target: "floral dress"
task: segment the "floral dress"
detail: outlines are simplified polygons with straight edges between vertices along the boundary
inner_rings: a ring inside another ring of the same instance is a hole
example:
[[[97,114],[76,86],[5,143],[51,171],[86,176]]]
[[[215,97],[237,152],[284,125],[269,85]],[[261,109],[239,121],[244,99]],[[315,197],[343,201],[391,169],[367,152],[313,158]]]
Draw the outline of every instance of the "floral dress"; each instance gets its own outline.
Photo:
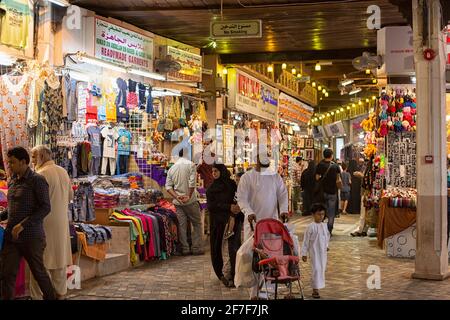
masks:
[[[27,104],[29,93],[29,75],[17,76],[2,75],[0,82],[0,139],[2,154],[6,171],[9,177],[11,177],[11,173],[7,161],[7,153],[10,148],[21,146],[28,149],[29,145],[29,138],[27,124]]]

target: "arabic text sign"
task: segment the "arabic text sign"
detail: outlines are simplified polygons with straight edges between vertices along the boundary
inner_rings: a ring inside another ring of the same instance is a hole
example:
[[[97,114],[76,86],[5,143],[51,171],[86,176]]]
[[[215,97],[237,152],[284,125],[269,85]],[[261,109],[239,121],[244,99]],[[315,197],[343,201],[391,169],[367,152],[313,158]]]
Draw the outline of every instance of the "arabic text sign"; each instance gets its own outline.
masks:
[[[278,89],[272,87],[242,72],[236,71],[236,78],[237,84],[236,91],[236,99],[235,103],[237,109],[241,110],[268,120],[275,121],[277,120],[278,106],[278,97],[279,93]]]
[[[278,102],[279,108],[279,112],[282,118],[289,121],[293,121],[299,123],[307,123],[311,118],[313,114],[313,108],[312,108],[298,100],[287,95],[282,92],[279,96]]]
[[[116,25],[97,18],[95,20],[95,57],[106,61],[125,66],[129,66],[144,71],[153,71],[153,54],[154,46],[153,39],[135,32],[128,30]]]
[[[170,80],[174,80],[194,82],[202,82],[202,56],[198,55],[185,51],[169,46],[167,48],[167,55],[170,55],[173,60],[179,63],[182,67],[180,71],[176,72],[169,72],[166,77]]]
[[[239,20],[237,21],[217,21],[211,22],[211,37],[215,39],[222,38],[262,38],[262,20]]]

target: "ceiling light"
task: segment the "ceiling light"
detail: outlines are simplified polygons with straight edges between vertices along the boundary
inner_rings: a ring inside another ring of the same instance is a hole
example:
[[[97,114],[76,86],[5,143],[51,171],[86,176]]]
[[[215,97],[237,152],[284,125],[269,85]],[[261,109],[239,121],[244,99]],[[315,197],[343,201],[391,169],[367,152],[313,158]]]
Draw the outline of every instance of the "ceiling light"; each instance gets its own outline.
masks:
[[[348,95],[353,95],[358,93],[362,91],[362,89],[360,88],[356,88],[354,89],[348,93],[350,94]]]
[[[362,101],[361,100],[357,103],[360,105],[362,105]]]
[[[267,68],[267,72],[272,73],[273,71],[273,66],[271,65],[270,64]]]
[[[70,5],[70,3],[68,1],[64,0],[47,0],[50,2],[59,6],[65,7],[69,7]]]
[[[285,63],[283,63],[282,66],[282,70],[285,70],[287,68],[287,64]]]
[[[370,75],[371,74],[371,70],[370,69],[366,69],[366,71],[365,71],[367,75]]]
[[[340,84],[345,87],[346,86],[350,85],[354,83],[354,80],[350,79],[348,79],[341,81],[341,82]]]
[[[336,114],[339,114],[341,112],[338,110],[337,109]]]
[[[357,106],[354,104],[352,104],[352,107],[355,108]]]
[[[330,113],[326,113],[328,114],[325,116],[330,117]]]
[[[342,106],[340,109],[341,112],[344,112],[344,108]]]
[[[320,84],[318,87],[319,92],[320,91],[322,91],[322,86]]]
[[[300,74],[299,72],[297,75],[298,78],[301,78],[302,76],[301,72]]]
[[[368,99],[366,99],[366,103],[369,103],[371,101]]]
[[[418,79],[414,76],[412,77],[411,78],[411,82],[414,84],[416,84],[417,80]]]
[[[321,71],[321,66],[318,62],[315,66],[315,71]]]
[[[167,79],[164,76],[157,73],[143,71],[135,69],[131,69],[130,68],[129,73],[145,77],[157,80],[164,81]]]
[[[293,75],[294,73],[294,76],[297,72],[297,71],[294,67],[291,71]]]
[[[329,93],[327,91],[325,94],[325,97],[329,97]]]
[[[376,96],[372,96],[372,100],[376,100]]]
[[[352,108],[349,106],[347,106],[347,110],[350,110]]]
[[[373,79],[372,82],[374,84],[378,83],[377,82],[377,79]]]
[[[226,74],[227,76],[228,72],[227,68],[223,68],[222,72],[225,76]]]
[[[4,53],[0,53],[0,65],[6,66],[10,66],[12,65],[17,61],[13,57],[9,55]]]
[[[123,73],[127,73],[127,69],[105,61],[99,59],[86,56],[84,54],[80,53],[77,56],[78,61],[98,66],[104,68]]]
[[[332,115],[336,114],[332,111],[331,114]]]
[[[326,89],[324,88],[322,91],[323,95],[324,94],[326,93]]]
[[[312,87],[316,88],[314,87],[316,87],[316,82],[312,82]]]
[[[320,100],[321,101],[324,99],[321,97]]]

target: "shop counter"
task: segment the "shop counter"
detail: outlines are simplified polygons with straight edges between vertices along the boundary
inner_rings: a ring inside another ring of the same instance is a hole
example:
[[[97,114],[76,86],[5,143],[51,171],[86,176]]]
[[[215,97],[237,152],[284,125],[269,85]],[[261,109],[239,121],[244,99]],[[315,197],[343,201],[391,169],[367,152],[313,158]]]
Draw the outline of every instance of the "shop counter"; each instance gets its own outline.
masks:
[[[384,240],[388,238],[396,235],[408,229],[414,225],[416,221],[416,209],[406,208],[398,208],[389,206],[389,198],[383,197],[380,201],[380,205],[378,225],[378,246],[383,249],[384,245]]]

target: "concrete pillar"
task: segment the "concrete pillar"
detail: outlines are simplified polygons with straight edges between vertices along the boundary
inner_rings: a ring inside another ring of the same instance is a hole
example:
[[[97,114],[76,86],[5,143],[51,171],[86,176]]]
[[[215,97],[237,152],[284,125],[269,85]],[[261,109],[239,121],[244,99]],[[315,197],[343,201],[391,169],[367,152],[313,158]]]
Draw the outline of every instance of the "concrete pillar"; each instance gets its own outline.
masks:
[[[423,54],[424,45],[422,31],[426,19],[422,15],[422,4],[427,0],[413,0],[413,25],[416,75],[417,79],[417,182],[418,196],[417,219],[417,249],[416,253],[414,278],[438,280],[443,280],[448,276],[447,220],[446,159],[446,136],[445,83],[445,62],[440,29],[442,16],[439,7],[439,0],[428,0],[431,14],[430,18],[431,28],[431,47],[439,55],[432,61],[425,61]],[[433,164],[424,163],[427,155],[433,156]]]

